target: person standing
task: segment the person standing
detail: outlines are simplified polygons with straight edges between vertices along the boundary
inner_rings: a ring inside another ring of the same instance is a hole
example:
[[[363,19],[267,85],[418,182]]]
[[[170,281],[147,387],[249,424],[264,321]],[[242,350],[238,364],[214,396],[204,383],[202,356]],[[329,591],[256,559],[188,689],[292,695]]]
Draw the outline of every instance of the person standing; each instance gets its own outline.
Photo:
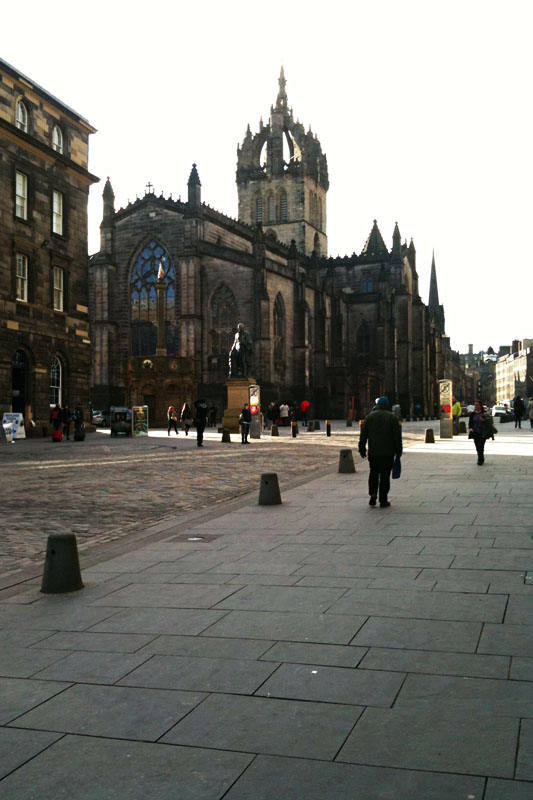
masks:
[[[289,426],[289,407],[286,402],[280,403],[280,414],[281,422],[283,426]]]
[[[461,404],[455,397],[452,397],[452,409],[453,427],[453,431],[454,435],[459,435],[459,424],[462,411]]]
[[[483,407],[480,401],[476,401],[474,407],[474,411],[469,414],[469,438],[473,439],[478,457],[477,465],[484,465],[484,448],[486,440],[493,436],[492,428],[493,426],[492,419],[489,413],[484,411]]]
[[[61,420],[63,424],[63,432],[66,436],[67,440],[70,440],[70,425],[72,421],[72,415],[70,410],[68,404],[65,404],[62,409],[61,414]]]
[[[185,435],[188,436],[189,430],[193,422],[193,415],[189,404],[185,402],[183,405],[181,412],[181,421],[184,427]]]
[[[533,428],[533,396],[529,398],[528,406],[527,410],[531,428]]]
[[[217,414],[218,410],[216,406],[213,403],[209,409],[209,426],[212,427],[216,427]]]
[[[195,423],[197,431],[197,447],[203,447],[203,435],[207,423],[208,411],[208,407],[204,399],[195,401]]]
[[[250,424],[252,420],[251,412],[248,403],[244,403],[244,406],[242,410],[240,415],[239,422],[241,429],[241,444],[249,443],[248,438],[250,428]]]
[[[521,421],[525,411],[525,405],[521,397],[518,394],[514,399],[513,405],[515,420],[515,428],[521,428]]]
[[[179,434],[177,426],[178,419],[177,414],[174,407],[172,405],[168,407],[167,414],[168,426],[167,435],[170,436],[171,427],[173,428],[177,436]]]
[[[308,417],[310,404],[308,400],[304,399],[300,404],[300,417],[302,421],[302,426],[307,426],[308,422]]]
[[[52,440],[57,442],[62,440],[62,411],[60,405],[56,404],[50,415],[50,423],[52,424],[53,428]]]
[[[400,457],[403,451],[401,427],[396,417],[390,410],[388,398],[381,397],[376,400],[376,408],[365,418],[361,431],[359,446],[359,452],[362,458],[366,458],[366,447],[368,441],[368,455],[370,471],[369,476],[369,506],[375,506],[379,494],[379,503],[382,508],[389,507],[388,495],[390,488],[390,478],[395,456]]]

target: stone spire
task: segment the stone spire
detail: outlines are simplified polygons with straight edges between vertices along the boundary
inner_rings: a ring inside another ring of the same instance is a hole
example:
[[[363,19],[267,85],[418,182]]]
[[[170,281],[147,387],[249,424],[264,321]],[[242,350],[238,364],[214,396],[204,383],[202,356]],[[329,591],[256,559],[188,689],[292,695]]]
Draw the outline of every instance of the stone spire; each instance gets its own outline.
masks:
[[[401,235],[399,229],[398,224],[396,221],[393,233],[393,239],[392,254],[398,256],[401,254]]]
[[[197,169],[197,165],[193,163],[188,182],[188,202],[191,207],[196,209],[200,207],[201,203],[201,183]]]
[[[278,81],[279,85],[279,90],[276,102],[276,108],[287,108],[288,100],[285,87],[287,82],[285,78],[283,65],[282,65]]]
[[[373,226],[361,253],[361,257],[376,258],[386,256],[388,256],[388,251],[377,224],[377,220],[373,220]]]
[[[102,196],[103,198],[103,219],[107,221],[107,220],[113,216],[115,212],[114,203],[115,197],[113,189],[110,180],[109,176],[108,176],[104,187]]]
[[[444,308],[439,302],[439,297],[435,263],[434,250],[433,252],[432,259],[430,283],[428,309],[430,318],[436,322],[441,333],[443,334],[445,330],[445,325]]]

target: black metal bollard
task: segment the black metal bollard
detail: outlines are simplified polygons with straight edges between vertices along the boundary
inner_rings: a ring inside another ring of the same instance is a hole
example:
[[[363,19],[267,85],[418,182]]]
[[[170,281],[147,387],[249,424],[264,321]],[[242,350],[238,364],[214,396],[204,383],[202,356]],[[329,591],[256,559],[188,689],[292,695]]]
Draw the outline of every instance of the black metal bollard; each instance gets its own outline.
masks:
[[[298,426],[296,422],[292,421],[291,424],[292,434],[292,438],[296,438],[298,434]]]
[[[75,591],[83,588],[77,548],[76,536],[72,534],[49,534],[48,539],[41,589],[42,593],[63,593]]]
[[[353,425],[352,421],[351,419],[347,419],[346,423],[346,427],[352,427]]]
[[[223,428],[222,431],[222,435],[221,442],[224,443],[231,443],[230,433],[229,429]]]
[[[261,475],[258,505],[276,505],[282,503],[279,487],[278,477],[276,473],[265,473]]]
[[[467,432],[466,425],[465,421],[461,420],[459,423],[459,434],[465,433]]]
[[[326,420],[326,434],[329,438],[331,435],[331,422],[328,420]]]
[[[274,424],[272,424],[271,429],[271,437],[279,437],[279,433],[278,426]]]
[[[351,449],[341,449],[340,452],[338,473],[355,473],[356,471],[354,462],[353,458],[353,454]]]

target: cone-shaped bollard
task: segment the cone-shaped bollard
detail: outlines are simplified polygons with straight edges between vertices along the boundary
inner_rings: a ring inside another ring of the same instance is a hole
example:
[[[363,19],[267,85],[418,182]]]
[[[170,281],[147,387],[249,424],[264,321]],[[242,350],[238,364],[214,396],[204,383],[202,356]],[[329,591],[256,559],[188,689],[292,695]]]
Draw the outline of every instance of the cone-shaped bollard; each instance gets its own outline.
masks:
[[[434,433],[432,428],[429,428],[425,429],[425,437],[424,442],[427,443],[435,443]]]
[[[221,442],[224,443],[231,443],[230,433],[229,429],[223,428],[222,431],[222,437]]]
[[[271,436],[274,437],[279,437],[279,433],[278,426],[274,424],[271,427]]]
[[[353,454],[351,449],[341,449],[340,452],[338,473],[355,473],[356,471],[353,458]]]
[[[42,593],[63,593],[75,591],[83,588],[77,548],[76,536],[72,534],[50,534],[48,537],[46,554],[41,589]]]
[[[351,419],[347,419],[346,423],[346,427],[352,427],[353,425],[352,421]]]
[[[315,420],[314,423],[314,430],[317,431],[321,430],[320,423],[320,421],[319,420]]]
[[[281,504],[282,502],[279,488],[278,477],[276,473],[265,473],[261,475],[261,479],[258,504],[263,505],[274,505]]]
[[[312,420],[308,422],[307,431],[308,432],[313,432],[314,430],[314,424]]]
[[[465,421],[459,421],[459,434],[466,433],[466,425]]]

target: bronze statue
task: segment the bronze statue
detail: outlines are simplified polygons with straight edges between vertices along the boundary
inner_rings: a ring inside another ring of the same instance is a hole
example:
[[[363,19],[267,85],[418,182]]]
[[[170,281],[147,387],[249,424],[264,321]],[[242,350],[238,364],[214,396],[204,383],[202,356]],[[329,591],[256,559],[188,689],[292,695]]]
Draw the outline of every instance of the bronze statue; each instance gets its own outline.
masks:
[[[239,323],[237,327],[237,331],[235,335],[234,342],[229,353],[229,373],[230,377],[240,377],[247,378],[251,369],[252,359],[253,345],[251,336],[249,332],[245,330],[243,323]]]

